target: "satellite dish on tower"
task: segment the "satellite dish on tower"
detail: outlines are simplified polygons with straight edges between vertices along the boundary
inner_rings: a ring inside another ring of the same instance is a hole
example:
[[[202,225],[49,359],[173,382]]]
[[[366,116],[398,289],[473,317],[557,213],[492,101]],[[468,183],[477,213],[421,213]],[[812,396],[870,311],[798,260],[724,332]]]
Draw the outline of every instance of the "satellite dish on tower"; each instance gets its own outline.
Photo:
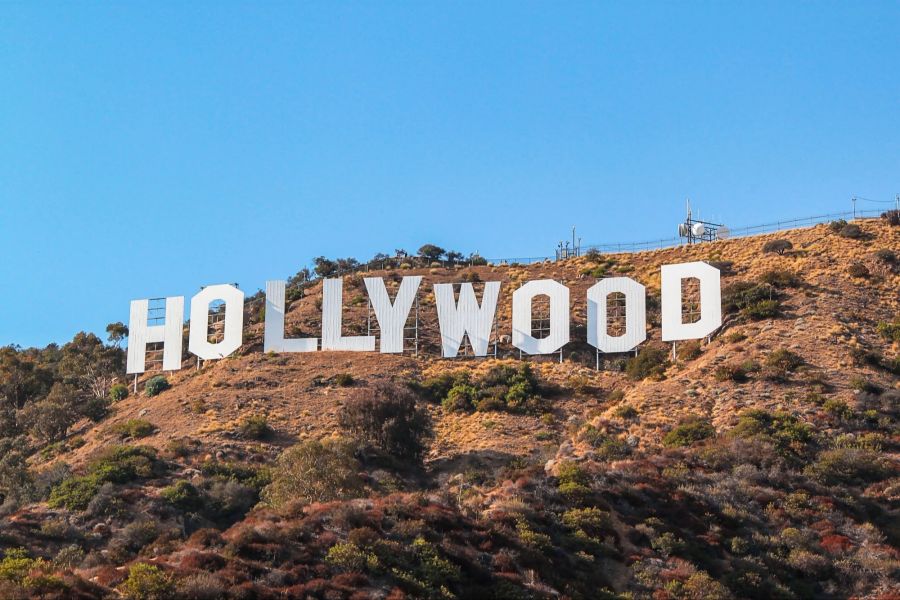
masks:
[[[722,240],[727,239],[730,235],[730,231],[727,226],[723,225],[716,230],[716,235],[717,239]]]
[[[695,236],[702,236],[705,232],[705,225],[702,223],[695,223],[691,229],[691,233]]]
[[[678,226],[678,232],[679,236],[684,237],[688,236],[689,230],[688,225],[685,223],[680,223]]]

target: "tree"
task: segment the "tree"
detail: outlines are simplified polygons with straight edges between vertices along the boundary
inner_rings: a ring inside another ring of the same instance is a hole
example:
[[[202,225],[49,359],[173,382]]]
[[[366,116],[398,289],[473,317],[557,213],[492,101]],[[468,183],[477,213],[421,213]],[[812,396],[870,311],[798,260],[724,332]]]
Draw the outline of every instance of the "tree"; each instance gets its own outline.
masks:
[[[56,382],[47,397],[39,401],[31,403],[19,412],[19,419],[28,429],[35,438],[50,443],[63,439],[72,425],[77,421],[80,416],[79,408],[85,404],[85,398],[77,387],[71,384]]]
[[[93,333],[78,332],[71,341],[63,346],[57,370],[57,379],[67,383],[71,383],[98,399],[106,399],[110,388],[120,376],[124,376],[125,360],[125,352],[116,346],[107,346]]]
[[[419,248],[418,252],[421,257],[428,260],[435,261],[439,260],[445,254],[445,250],[433,244],[426,244]]]
[[[108,341],[114,344],[115,348],[119,348],[123,339],[127,338],[129,332],[128,327],[121,322],[107,324],[106,331],[108,334]]]
[[[49,390],[53,381],[53,373],[42,365],[26,352],[11,346],[0,348],[0,400],[12,409],[21,409],[29,402],[45,395]]]
[[[431,421],[427,412],[417,407],[415,394],[407,387],[402,385],[379,382],[371,387],[358,389],[345,404],[339,417],[340,424],[352,435],[364,443],[397,458],[417,460],[421,458],[425,448],[425,440],[431,436]]]
[[[446,257],[448,261],[452,266],[460,262],[464,259],[464,255],[460,252],[454,251],[446,251]]]
[[[783,255],[785,251],[790,250],[794,247],[789,240],[783,239],[776,239],[774,240],[770,240],[765,243],[763,247],[763,253],[776,253],[780,255]]]
[[[333,261],[323,256],[320,256],[313,259],[315,274],[321,277],[329,277],[333,275],[337,272],[338,268],[337,264]]]

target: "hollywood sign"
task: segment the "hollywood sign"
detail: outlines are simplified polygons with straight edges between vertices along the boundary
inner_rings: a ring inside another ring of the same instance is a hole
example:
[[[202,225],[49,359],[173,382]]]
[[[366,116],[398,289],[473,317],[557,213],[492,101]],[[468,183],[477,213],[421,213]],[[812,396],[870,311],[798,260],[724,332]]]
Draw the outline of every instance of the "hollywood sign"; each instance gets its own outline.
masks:
[[[663,341],[701,339],[713,333],[722,323],[720,272],[706,262],[693,262],[661,266],[661,336]],[[629,277],[613,277],[600,280],[587,290],[588,317],[586,342],[605,353],[629,352],[646,340],[646,292],[644,286]],[[552,354],[570,341],[570,312],[569,289],[556,280],[531,280],[513,292],[511,345],[528,355]],[[322,321],[321,338],[284,338],[286,281],[278,280],[266,282],[264,351],[283,353],[326,351],[372,352],[376,350],[376,336],[346,336],[342,334],[342,278],[323,279]],[[466,336],[475,356],[487,356],[501,283],[491,280],[485,283],[480,303],[471,283],[462,283],[457,297],[453,284],[433,284],[441,339],[442,357],[456,357]],[[223,284],[206,287],[191,298],[188,350],[199,358],[207,360],[227,357],[242,345],[244,292],[232,285]],[[127,361],[127,373],[144,373],[147,343],[163,343],[163,370],[181,369],[184,296],[166,297],[164,325],[148,324],[149,299],[131,301]],[[422,280],[422,276],[405,276],[392,302],[382,277],[366,277],[364,282],[379,329],[378,350],[382,353],[402,353],[404,349],[404,329]],[[624,334],[609,336],[606,317],[608,297],[614,293],[624,294],[626,310]],[[699,280],[701,314],[698,321],[684,323],[682,286],[685,279]],[[532,335],[532,305],[537,296],[549,297],[550,314],[548,334],[540,339]],[[211,302],[223,302],[224,324],[222,339],[213,343],[208,340],[208,321]]]

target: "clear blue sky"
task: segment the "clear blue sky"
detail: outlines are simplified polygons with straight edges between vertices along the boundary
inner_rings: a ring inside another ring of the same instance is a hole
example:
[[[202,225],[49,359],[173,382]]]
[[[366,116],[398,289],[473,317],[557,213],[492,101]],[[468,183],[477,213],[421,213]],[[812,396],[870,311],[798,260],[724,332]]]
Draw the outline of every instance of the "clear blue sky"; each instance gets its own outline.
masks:
[[[460,2],[431,3],[33,2],[0,5],[0,344],[40,345],[67,340],[80,329],[102,332],[107,322],[127,319],[129,299],[191,294],[204,284],[236,281],[251,294],[268,279],[289,276],[317,255],[365,257],[429,242],[490,257],[547,255],[575,223],[587,243],[670,237],[689,196],[703,214],[737,226],[849,208],[852,195],[890,201],[900,188],[900,2],[625,2],[582,3]]]

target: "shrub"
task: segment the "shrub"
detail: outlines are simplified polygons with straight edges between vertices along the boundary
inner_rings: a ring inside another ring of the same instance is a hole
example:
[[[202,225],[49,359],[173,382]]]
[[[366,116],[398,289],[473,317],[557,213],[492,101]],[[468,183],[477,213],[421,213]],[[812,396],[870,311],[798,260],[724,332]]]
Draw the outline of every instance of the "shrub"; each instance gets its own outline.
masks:
[[[774,269],[763,273],[759,278],[759,282],[770,285],[776,288],[792,288],[802,286],[802,280],[795,272],[785,269]]]
[[[840,220],[831,221],[828,225],[829,230],[834,233],[839,233],[843,228],[847,226],[847,221],[843,219],[838,219]]]
[[[113,402],[117,402],[122,400],[126,398],[129,394],[129,390],[127,386],[120,383],[112,385],[109,392],[109,397]]]
[[[842,400],[833,398],[826,400],[822,407],[826,413],[840,420],[848,420],[853,418],[853,410]]]
[[[872,394],[880,394],[883,390],[879,385],[863,377],[855,376],[849,382],[851,388],[857,391]]]
[[[755,320],[774,317],[778,315],[780,305],[776,289],[767,283],[737,282],[724,288],[722,297],[723,309],[729,313],[738,312]]]
[[[160,474],[162,466],[156,459],[156,453],[152,448],[137,446],[114,446],[100,453],[89,465],[85,475],[67,478],[52,488],[48,503],[51,508],[65,507],[70,510],[85,510],[90,502],[105,483],[125,483],[140,478],[145,478]]]
[[[870,276],[870,272],[868,268],[863,264],[859,262],[855,262],[850,264],[847,270],[848,274],[852,277],[857,278],[867,278]]]
[[[149,397],[155,396],[164,391],[170,387],[168,380],[162,375],[151,377],[145,384],[145,394]]]
[[[459,373],[449,376],[444,376],[438,381],[431,384],[432,389],[446,388],[447,382],[452,384],[442,401],[444,408],[450,411],[464,411],[474,409],[481,411],[504,411],[516,413],[539,414],[546,412],[547,406],[539,392],[539,381],[528,364],[511,365],[503,364],[494,366],[475,382],[471,382],[465,373]],[[427,380],[423,387],[430,385]]]
[[[761,301],[750,305],[742,310],[742,314],[753,320],[759,320],[773,318],[777,317],[780,313],[780,302],[774,299]]]
[[[238,431],[241,437],[248,439],[262,440],[267,438],[274,432],[269,425],[267,419],[264,415],[252,415],[243,419],[240,423]]]
[[[473,386],[466,383],[459,383],[450,388],[442,403],[443,408],[451,412],[458,412],[471,410],[474,406],[474,401],[477,396],[477,389]]]
[[[732,331],[725,336],[725,340],[729,343],[739,343],[746,340],[747,336],[744,332],[740,331]]]
[[[662,348],[650,346],[644,346],[636,356],[628,360],[625,371],[629,378],[635,381],[639,381],[649,377],[658,378],[662,377],[669,365],[668,352]]]
[[[122,439],[128,438],[137,439],[143,438],[153,434],[157,429],[155,425],[148,421],[141,419],[129,419],[125,421],[117,424],[111,428],[112,432],[119,434]]]
[[[897,264],[898,260],[897,254],[892,250],[884,248],[885,249],[880,249],[875,252],[875,257],[879,260],[890,265]]]
[[[677,354],[680,361],[690,361],[696,359],[702,354],[703,350],[702,344],[700,340],[691,340],[683,343],[678,346]]]
[[[842,237],[852,239],[859,239],[864,237],[864,233],[860,226],[855,224],[847,224],[843,227],[842,227],[838,233]]]
[[[881,218],[885,221],[891,226],[900,226],[900,210],[896,210],[887,211],[881,214]]]
[[[633,407],[629,405],[620,405],[613,410],[613,415],[619,418],[626,420],[635,419],[638,415],[638,411]]]
[[[339,571],[356,572],[362,572],[366,567],[374,568],[378,565],[378,560],[376,555],[372,553],[368,553],[351,542],[334,544],[328,551],[325,557],[325,563],[330,567]]]
[[[310,440],[302,442],[281,453],[274,468],[272,482],[264,488],[262,496],[265,502],[272,506],[279,507],[293,500],[298,500],[306,503],[354,497],[362,491],[362,483],[358,474],[360,466],[353,456],[351,448],[345,441],[330,439],[324,441]]]
[[[197,510],[202,506],[203,502],[202,494],[189,481],[181,480],[161,490],[160,495],[173,505],[183,510]]]
[[[668,557],[674,554],[680,553],[684,549],[685,545],[684,541],[672,533],[667,532],[653,536],[650,543],[652,548],[664,557]]]
[[[334,376],[334,382],[336,386],[343,387],[349,387],[355,385],[355,380],[351,373],[340,373]]]
[[[806,474],[826,484],[853,484],[877,481],[889,476],[890,470],[882,457],[875,451],[853,448],[838,448],[822,452],[816,461],[805,469]]]
[[[594,448],[597,458],[605,460],[611,460],[623,458],[631,453],[631,448],[625,441],[610,435],[589,424],[584,427],[578,434],[579,440],[584,442]]]
[[[770,374],[780,378],[786,377],[790,373],[794,371],[804,363],[803,358],[791,351],[786,349],[778,349],[768,355],[765,362],[766,366],[770,371]]]
[[[599,534],[601,530],[611,527],[610,514],[595,507],[589,507],[587,508],[578,508],[567,510],[562,516],[562,521],[565,526],[572,530],[584,532],[591,536],[595,536]]]
[[[707,420],[700,417],[693,417],[684,421],[666,434],[663,438],[662,442],[665,446],[672,447],[684,447],[689,446],[694,443],[714,436],[716,432],[712,424]]]
[[[798,453],[803,450],[813,439],[813,430],[809,425],[800,421],[797,417],[786,412],[777,412],[773,414],[764,410],[753,409],[742,412],[735,427],[728,434],[732,436],[743,438],[761,438],[775,445],[782,454],[788,451]]]
[[[403,459],[419,460],[425,449],[425,442],[432,434],[430,418],[428,412],[416,406],[416,397],[407,386],[378,382],[369,389],[360,389],[345,403],[339,416],[339,422],[349,433],[364,443],[385,453]]]
[[[900,319],[896,319],[892,322],[880,322],[877,326],[878,333],[886,340],[894,342],[900,342]]]
[[[718,382],[732,381],[740,383],[746,382],[748,378],[748,374],[745,368],[740,365],[735,365],[719,365],[714,371],[714,377]]]
[[[167,600],[173,597],[175,589],[172,579],[158,566],[145,563],[137,563],[130,566],[128,577],[118,588],[124,597],[130,600]]]
[[[180,579],[177,584],[178,597],[193,600],[219,600],[227,597],[227,589],[223,581],[214,575],[204,572],[199,572]]]
[[[774,240],[770,240],[765,243],[762,249],[764,253],[776,253],[782,256],[787,251],[792,249],[793,245],[790,241],[783,239],[776,239]]]

